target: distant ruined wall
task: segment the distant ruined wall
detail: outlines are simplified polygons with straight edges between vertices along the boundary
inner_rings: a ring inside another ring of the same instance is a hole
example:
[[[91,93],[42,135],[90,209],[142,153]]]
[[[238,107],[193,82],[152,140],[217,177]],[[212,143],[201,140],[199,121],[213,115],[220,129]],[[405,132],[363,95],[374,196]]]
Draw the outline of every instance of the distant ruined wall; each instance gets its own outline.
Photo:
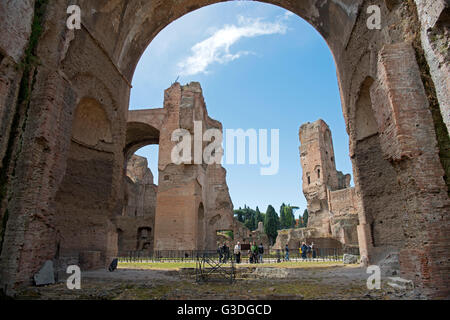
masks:
[[[345,245],[357,247],[358,245],[357,226],[359,222],[358,219],[358,214],[361,209],[360,200],[356,194],[355,188],[348,188],[340,190],[328,192],[328,203],[330,215],[330,224],[332,237],[338,240]]]
[[[263,223],[261,221],[258,225],[258,229],[251,231],[241,222],[234,218],[234,226],[233,230],[234,234],[234,239],[233,243],[236,244],[238,241],[242,244],[248,244],[254,242],[256,242],[259,246],[262,242],[264,248],[266,249],[270,247],[270,241],[267,235],[264,231]]]
[[[134,154],[128,162],[127,169],[127,175],[125,178],[124,208],[121,216],[116,217],[115,222],[117,227],[118,239],[118,255],[126,255],[131,251],[142,251],[153,252],[154,242],[154,228],[156,209],[156,203],[157,187],[153,182],[153,175],[148,167],[147,159]]]
[[[310,246],[313,242],[315,248],[322,249],[341,249],[345,246],[338,240],[334,238],[329,236],[325,236],[316,228],[306,228],[289,229],[279,230],[276,242],[273,247],[273,249],[278,250],[284,250],[287,243],[289,248],[292,252],[297,253],[303,242],[307,243]]]

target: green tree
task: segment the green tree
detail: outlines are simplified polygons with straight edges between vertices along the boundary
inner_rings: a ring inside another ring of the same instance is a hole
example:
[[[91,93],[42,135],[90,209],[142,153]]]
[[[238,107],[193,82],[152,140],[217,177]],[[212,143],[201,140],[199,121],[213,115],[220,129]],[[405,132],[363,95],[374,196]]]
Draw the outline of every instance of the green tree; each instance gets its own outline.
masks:
[[[269,205],[265,215],[264,228],[265,233],[268,237],[271,244],[272,246],[275,242],[276,238],[278,234],[279,218],[273,207]]]
[[[236,216],[237,220],[243,223],[246,227],[252,231],[256,229],[258,221],[257,220],[257,212],[254,210],[245,205],[243,209],[239,208],[238,210],[234,210],[234,215]]]
[[[244,216],[243,211],[240,207],[238,210],[234,210],[234,214],[236,217],[238,221],[243,223],[244,221]]]
[[[256,208],[256,227],[258,226],[259,222],[263,222],[264,225],[264,219],[265,217],[263,213],[262,214],[257,206]]]
[[[284,209],[285,228],[292,228],[295,224],[295,219],[293,214],[293,210],[291,206],[285,206]]]
[[[288,205],[287,205],[283,203],[281,207],[280,208],[280,224],[279,229],[287,229],[295,227],[296,222],[294,212],[299,207]]]
[[[309,210],[305,209],[303,215],[303,227],[307,227],[308,221],[308,211]]]
[[[279,215],[279,225],[278,229],[285,229],[286,227],[285,207],[285,202],[284,204],[283,202],[280,208]]]

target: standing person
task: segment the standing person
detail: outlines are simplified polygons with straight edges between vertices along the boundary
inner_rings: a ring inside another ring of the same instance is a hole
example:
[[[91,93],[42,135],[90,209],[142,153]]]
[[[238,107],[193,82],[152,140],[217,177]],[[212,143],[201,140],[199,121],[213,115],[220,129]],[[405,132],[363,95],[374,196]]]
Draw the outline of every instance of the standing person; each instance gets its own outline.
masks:
[[[223,263],[226,263],[227,261],[227,256],[226,254],[227,250],[227,246],[226,242],[224,242],[222,247],[221,248],[221,253],[219,261]]]
[[[307,249],[307,258],[310,259],[311,259],[311,246],[307,244],[306,243]]]
[[[227,263],[230,257],[230,249],[227,242],[224,245],[224,259],[225,261],[223,262]]]
[[[258,257],[259,263],[263,263],[263,260],[264,248],[262,243],[261,242],[258,248]]]
[[[305,242],[302,242],[301,250],[302,254],[302,259],[304,260],[306,259],[307,247]]]
[[[258,262],[257,258],[258,260],[258,248],[255,241],[254,243],[253,241],[252,247],[251,245],[251,249],[252,255],[253,263],[257,263]]]
[[[287,243],[285,249],[285,255],[286,253],[285,258],[286,259],[284,260],[289,261],[289,248]]]
[[[221,263],[223,259],[223,250],[222,245],[221,247],[219,243],[218,246],[217,252],[219,255],[219,263]]]
[[[238,263],[239,265],[240,261],[241,251],[241,247],[240,242],[237,242],[237,243],[234,248],[234,253],[236,261],[236,263]]]

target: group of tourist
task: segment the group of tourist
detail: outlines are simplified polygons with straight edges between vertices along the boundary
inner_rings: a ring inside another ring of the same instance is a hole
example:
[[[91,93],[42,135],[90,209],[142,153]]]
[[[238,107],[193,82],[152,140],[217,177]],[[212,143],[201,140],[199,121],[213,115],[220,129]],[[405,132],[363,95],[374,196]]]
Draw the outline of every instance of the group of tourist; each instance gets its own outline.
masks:
[[[230,258],[230,249],[227,242],[225,242],[224,241],[223,246],[220,246],[217,251],[219,255],[219,262],[223,263],[227,263]]]
[[[249,247],[248,254],[249,262],[252,263],[263,263],[264,247],[262,243],[258,246],[256,242],[254,242],[250,244],[250,249]],[[241,263],[242,249],[241,243],[237,242],[234,248],[234,255],[236,263]],[[226,242],[220,251],[225,252],[224,248],[228,248],[226,244]],[[220,260],[223,261],[221,257],[223,256],[220,256]],[[227,261],[226,259],[225,262]]]
[[[314,243],[311,243],[311,245],[308,245],[304,242],[302,242],[302,244],[300,248],[299,247],[299,252],[303,260],[304,259],[311,259],[312,257],[314,260],[317,256],[316,250],[314,246]]]
[[[299,249],[299,253],[303,260],[313,258],[314,260],[317,256],[317,253],[313,243],[310,244],[312,245],[309,245],[304,242],[302,242],[302,244]],[[290,261],[289,256],[289,248],[288,244],[286,244],[285,249],[285,261]]]
[[[241,242],[237,242],[234,248],[233,252],[236,264],[241,262],[242,251],[247,251],[248,255],[249,263],[263,263],[264,247],[262,243],[259,245],[255,242],[250,243],[250,245],[245,245],[246,250],[242,250]],[[309,245],[303,242],[299,249],[299,253],[302,259],[314,259],[318,256],[313,242]],[[222,263],[227,263],[230,259],[231,255],[230,248],[227,242],[224,242],[223,245],[218,247],[217,251],[219,255],[219,261]],[[284,261],[290,261],[289,250],[289,246],[290,245],[286,244],[285,249],[285,257]],[[279,263],[281,258],[278,258]]]
[[[262,243],[258,246],[255,241],[251,245],[251,249],[249,253],[249,262],[252,263],[263,263],[263,260],[264,248]]]

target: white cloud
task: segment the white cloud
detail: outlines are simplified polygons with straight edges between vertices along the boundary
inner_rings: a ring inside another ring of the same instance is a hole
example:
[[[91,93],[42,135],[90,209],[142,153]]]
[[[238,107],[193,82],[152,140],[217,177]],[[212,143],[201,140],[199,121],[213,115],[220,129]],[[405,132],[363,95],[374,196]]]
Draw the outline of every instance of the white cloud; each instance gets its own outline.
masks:
[[[230,47],[242,38],[251,38],[264,35],[277,34],[285,34],[287,30],[287,26],[281,20],[274,22],[265,22],[260,19],[246,18],[239,16],[237,25],[226,25],[220,29],[215,31],[210,37],[194,45],[191,49],[192,55],[181,61],[178,65],[181,75],[186,76],[202,73],[207,73],[208,66],[214,63],[224,64],[237,59],[245,55],[251,54],[247,51],[241,51],[234,53],[230,52]]]

